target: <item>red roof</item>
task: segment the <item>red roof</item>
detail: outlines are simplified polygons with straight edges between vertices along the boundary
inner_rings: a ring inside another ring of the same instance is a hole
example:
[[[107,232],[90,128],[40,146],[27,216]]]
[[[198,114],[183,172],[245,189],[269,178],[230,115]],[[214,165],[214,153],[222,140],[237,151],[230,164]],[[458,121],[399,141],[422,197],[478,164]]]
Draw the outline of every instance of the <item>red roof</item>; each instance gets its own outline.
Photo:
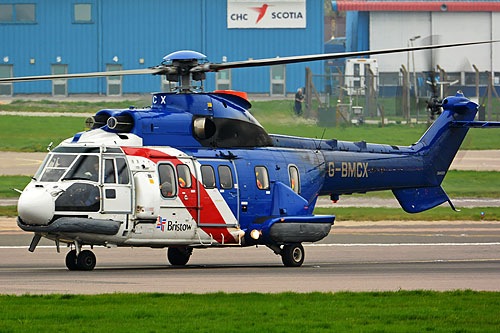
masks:
[[[336,1],[336,7],[334,3],[337,11],[462,11],[473,12],[482,11],[493,12],[500,11],[500,2],[479,2],[475,1],[471,2],[455,2],[437,1],[433,2],[411,1]]]

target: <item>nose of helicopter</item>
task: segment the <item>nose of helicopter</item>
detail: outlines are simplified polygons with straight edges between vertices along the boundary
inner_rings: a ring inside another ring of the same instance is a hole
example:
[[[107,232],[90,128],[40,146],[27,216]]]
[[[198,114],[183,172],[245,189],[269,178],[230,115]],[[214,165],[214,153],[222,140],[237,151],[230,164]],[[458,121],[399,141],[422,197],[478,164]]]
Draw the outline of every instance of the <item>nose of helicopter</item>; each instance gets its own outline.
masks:
[[[54,216],[55,208],[55,204],[52,196],[43,188],[31,188],[28,190],[23,191],[18,201],[18,213],[20,218],[27,224],[47,225]]]

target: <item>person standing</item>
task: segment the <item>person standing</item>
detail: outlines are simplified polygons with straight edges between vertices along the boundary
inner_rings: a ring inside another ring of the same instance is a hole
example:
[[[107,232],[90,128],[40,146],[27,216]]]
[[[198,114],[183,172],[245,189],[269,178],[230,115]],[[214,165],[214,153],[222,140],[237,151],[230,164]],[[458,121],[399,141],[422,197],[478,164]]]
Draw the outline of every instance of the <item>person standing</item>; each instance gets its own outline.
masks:
[[[302,88],[299,88],[296,93],[295,96],[295,105],[294,109],[297,115],[300,116],[302,113],[302,104],[304,101],[304,96]]]

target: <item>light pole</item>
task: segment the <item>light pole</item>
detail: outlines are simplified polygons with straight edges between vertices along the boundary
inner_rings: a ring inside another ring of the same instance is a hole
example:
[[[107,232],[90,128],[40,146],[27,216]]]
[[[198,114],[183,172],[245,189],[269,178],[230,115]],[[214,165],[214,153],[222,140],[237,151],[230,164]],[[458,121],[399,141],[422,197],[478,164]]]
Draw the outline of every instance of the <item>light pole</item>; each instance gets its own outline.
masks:
[[[413,70],[414,91],[416,99],[416,120],[418,124],[419,117],[419,113],[418,102],[419,104],[418,89],[416,76],[415,61],[414,53],[415,52],[411,51]],[[422,37],[419,35],[417,35],[410,38],[409,37],[408,43],[408,47],[413,47],[414,45],[414,41]],[[410,70],[410,63],[409,65],[410,59],[410,52],[408,52],[407,61],[407,66],[409,72]]]

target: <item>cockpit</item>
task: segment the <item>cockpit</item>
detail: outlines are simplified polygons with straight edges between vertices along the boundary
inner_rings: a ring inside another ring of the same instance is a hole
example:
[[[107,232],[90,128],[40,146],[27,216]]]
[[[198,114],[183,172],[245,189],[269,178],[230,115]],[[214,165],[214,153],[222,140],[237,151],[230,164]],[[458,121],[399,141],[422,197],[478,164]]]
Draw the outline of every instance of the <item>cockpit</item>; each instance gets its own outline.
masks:
[[[33,178],[34,180],[25,190],[21,196],[18,204],[20,217],[24,220],[23,215],[31,219],[30,223],[39,224],[44,224],[31,214],[22,214],[22,211],[29,212],[36,206],[39,211],[41,206],[34,205],[34,201],[43,201],[47,207],[45,216],[62,216],[87,214],[91,212],[119,211],[121,206],[131,207],[131,177],[126,158],[122,150],[116,147],[59,146],[50,152]]]

